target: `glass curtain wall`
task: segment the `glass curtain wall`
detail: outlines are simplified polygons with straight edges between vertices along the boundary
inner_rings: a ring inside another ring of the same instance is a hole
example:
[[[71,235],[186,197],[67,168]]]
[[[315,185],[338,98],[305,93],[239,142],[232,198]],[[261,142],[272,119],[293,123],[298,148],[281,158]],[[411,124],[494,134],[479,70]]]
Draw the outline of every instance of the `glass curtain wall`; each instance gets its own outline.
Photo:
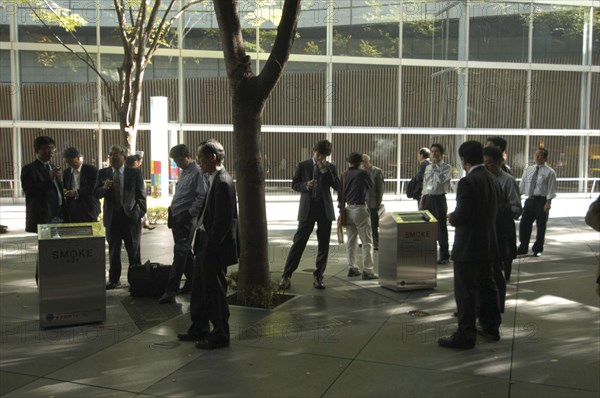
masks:
[[[541,145],[550,151],[549,163],[563,180],[559,188],[566,192],[589,191],[595,178],[600,178],[600,117],[597,111],[600,94],[600,0],[508,0],[500,1],[458,0],[304,0],[290,61],[264,108],[262,141],[268,193],[290,193],[290,182],[296,162],[310,156],[310,149],[317,140],[327,138],[335,144],[331,159],[344,169],[346,155],[356,149],[370,154],[374,164],[384,169],[387,193],[402,193],[403,183],[416,173],[416,151],[437,141],[446,147],[446,160],[454,166],[456,178],[461,174],[456,148],[467,139],[483,140],[490,135],[504,135],[509,142],[508,161],[517,177],[531,160],[534,148]],[[112,0],[85,2],[57,1],[82,22],[73,35],[54,25],[46,26],[34,15],[40,11],[14,2],[0,8],[0,152],[8,165],[0,173],[3,186],[18,183],[14,171],[30,158],[33,136],[42,128],[59,140],[59,151],[73,144],[81,147],[87,160],[101,166],[111,143],[120,142],[118,115],[107,91],[117,94],[118,68],[122,61],[122,45]],[[204,138],[216,137],[232,148],[231,103],[217,22],[211,2],[205,2],[187,10],[173,26],[145,72],[138,149],[149,152],[150,96],[167,96],[170,129],[178,132],[179,139],[194,148]],[[260,73],[273,44],[284,0],[260,1],[241,1],[240,15],[245,43],[255,73]],[[80,61],[86,57],[109,83],[103,86],[94,69]],[[235,175],[235,159],[229,158],[228,169]],[[149,161],[143,171],[149,179]]]

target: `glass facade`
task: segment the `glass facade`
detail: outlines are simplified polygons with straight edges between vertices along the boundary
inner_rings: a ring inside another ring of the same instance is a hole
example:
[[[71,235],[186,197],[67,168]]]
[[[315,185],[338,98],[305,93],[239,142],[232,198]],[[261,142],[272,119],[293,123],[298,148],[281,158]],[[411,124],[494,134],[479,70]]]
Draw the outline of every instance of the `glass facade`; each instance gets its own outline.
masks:
[[[313,143],[325,137],[335,143],[332,158],[343,170],[347,154],[355,149],[371,154],[374,164],[384,169],[388,193],[402,193],[404,184],[416,171],[416,152],[436,141],[446,146],[446,158],[460,176],[460,162],[455,152],[462,141],[473,138],[483,140],[489,135],[504,135],[509,142],[508,161],[517,176],[530,161],[534,147],[544,145],[550,152],[549,164],[557,170],[563,192],[588,191],[592,184],[584,179],[600,178],[600,111],[600,0],[506,0],[502,1],[450,0],[304,0],[290,59],[283,75],[264,106],[262,140],[269,193],[290,193],[289,183],[295,163],[309,156]],[[54,2],[71,10],[67,13],[81,23],[73,35],[56,25],[45,26],[36,16],[44,10],[10,2],[0,8],[0,130],[2,156],[15,167],[3,167],[0,177],[4,184],[15,178],[14,171],[30,158],[33,137],[41,128],[55,135],[61,151],[69,145],[81,146],[87,159],[100,166],[111,143],[120,142],[118,114],[108,92],[116,96],[123,49],[113,0],[82,2],[63,0]],[[211,2],[204,2],[185,11],[172,27],[145,71],[138,148],[149,152],[150,96],[168,97],[170,129],[192,147],[210,135],[232,145],[230,96],[217,22]],[[275,39],[283,0],[263,1],[240,1],[240,16],[246,48],[255,73],[259,74]],[[232,159],[227,166],[235,176],[235,165]],[[13,154],[13,146],[19,145],[20,154]],[[106,83],[96,75],[95,68],[100,72]],[[94,68],[81,61],[85,57]]]

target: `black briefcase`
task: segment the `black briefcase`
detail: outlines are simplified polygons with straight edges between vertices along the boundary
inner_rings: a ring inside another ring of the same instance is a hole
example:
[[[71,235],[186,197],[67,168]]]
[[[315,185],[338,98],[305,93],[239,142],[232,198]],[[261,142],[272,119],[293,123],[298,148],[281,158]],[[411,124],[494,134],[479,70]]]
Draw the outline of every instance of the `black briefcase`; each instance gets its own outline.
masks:
[[[134,297],[159,298],[165,293],[170,271],[172,266],[170,265],[164,265],[157,263],[148,261],[144,264],[133,265],[129,267],[128,274],[128,278],[130,295]]]

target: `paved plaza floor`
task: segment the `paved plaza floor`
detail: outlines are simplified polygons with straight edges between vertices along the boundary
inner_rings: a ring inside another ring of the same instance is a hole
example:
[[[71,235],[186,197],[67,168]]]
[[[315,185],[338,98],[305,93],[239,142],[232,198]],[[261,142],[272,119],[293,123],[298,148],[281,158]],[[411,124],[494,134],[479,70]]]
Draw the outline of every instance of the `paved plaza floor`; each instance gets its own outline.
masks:
[[[600,299],[595,293],[595,275],[600,256],[599,234],[584,224],[583,218],[591,199],[578,197],[559,197],[553,201],[543,256],[518,258],[514,263],[499,342],[494,343],[479,339],[474,349],[461,351],[437,347],[436,338],[451,332],[455,327],[452,265],[439,265],[436,289],[396,292],[381,287],[377,282],[348,277],[345,250],[333,235],[330,258],[325,277],[326,290],[316,290],[311,285],[317,244],[314,232],[297,272],[293,274],[291,292],[296,297],[273,310],[231,306],[232,345],[228,348],[210,351],[197,350],[192,343],[178,342],[176,336],[189,326],[189,296],[179,295],[175,304],[159,305],[155,300],[132,298],[125,287],[107,292],[107,318],[104,323],[52,329],[39,329],[38,292],[33,278],[37,248],[36,236],[24,232],[24,205],[2,204],[0,223],[9,226],[9,233],[1,235],[0,296],[1,347],[0,352],[0,395],[8,397],[425,397],[598,397],[600,393]],[[297,196],[268,200],[270,265],[273,279],[279,279],[296,226]],[[163,225],[142,234],[142,258],[163,263],[171,263],[172,239],[167,226]],[[414,200],[385,200],[388,211],[415,210]]]

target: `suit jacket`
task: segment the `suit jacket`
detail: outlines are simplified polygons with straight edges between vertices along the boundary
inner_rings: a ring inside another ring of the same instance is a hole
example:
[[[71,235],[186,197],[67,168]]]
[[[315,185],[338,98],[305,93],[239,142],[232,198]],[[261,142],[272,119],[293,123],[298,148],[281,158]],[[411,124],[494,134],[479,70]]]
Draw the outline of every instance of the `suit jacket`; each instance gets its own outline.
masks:
[[[37,225],[49,223],[53,217],[64,215],[64,200],[62,184],[59,177],[55,178],[58,184],[58,191],[53,181],[50,178],[50,173],[45,166],[40,160],[36,159],[35,161],[23,167],[21,173],[21,180],[22,186],[26,199],[26,226],[25,231],[30,232],[37,233]],[[62,207],[59,203],[59,194],[62,198]]]
[[[94,191],[98,173],[98,169],[92,165],[82,164],[80,175],[80,181],[77,198],[66,198],[67,212],[67,218],[68,222],[92,222],[97,220],[101,210],[99,199],[95,196]],[[68,190],[73,189],[74,180],[72,168],[68,168],[63,173],[63,178],[64,188]]]
[[[501,188],[495,176],[488,171],[482,165],[470,170],[468,175],[460,180],[457,187],[456,208],[454,212],[449,215],[449,223],[456,228],[453,248],[451,257],[453,261],[487,263],[497,260],[499,256],[496,232],[496,217],[502,198]]]
[[[384,180],[382,170],[377,167],[373,166],[367,170],[369,173],[373,182],[373,186],[369,189],[368,193],[367,202],[369,208],[378,208],[382,203],[384,188]]]
[[[308,189],[307,185],[309,181],[313,179],[313,159],[311,158],[298,164],[292,182],[292,188],[296,191],[301,193],[298,216],[298,221],[304,221],[308,218],[310,210],[312,190]],[[331,187],[338,192],[340,184],[336,166],[332,163],[328,163],[329,167],[327,172],[323,173],[320,178],[321,189],[322,193],[322,199],[326,214],[329,220],[333,221],[335,217],[331,191]]]
[[[206,264],[210,266],[224,267],[238,263],[239,255],[239,243],[238,220],[236,192],[233,180],[224,167],[216,171],[216,175],[209,189],[209,193],[206,200],[203,220],[203,224],[207,241],[205,252],[199,254],[204,256]]]
[[[141,217],[145,214],[147,209],[145,184],[140,169],[125,167],[123,175],[123,195],[122,204],[125,215],[134,223],[141,224]],[[102,168],[99,172],[94,193],[97,198],[104,198],[103,209],[103,223],[106,228],[110,227],[113,218],[114,200],[112,192],[112,188],[107,191],[103,186],[106,179],[113,180],[113,167]]]

